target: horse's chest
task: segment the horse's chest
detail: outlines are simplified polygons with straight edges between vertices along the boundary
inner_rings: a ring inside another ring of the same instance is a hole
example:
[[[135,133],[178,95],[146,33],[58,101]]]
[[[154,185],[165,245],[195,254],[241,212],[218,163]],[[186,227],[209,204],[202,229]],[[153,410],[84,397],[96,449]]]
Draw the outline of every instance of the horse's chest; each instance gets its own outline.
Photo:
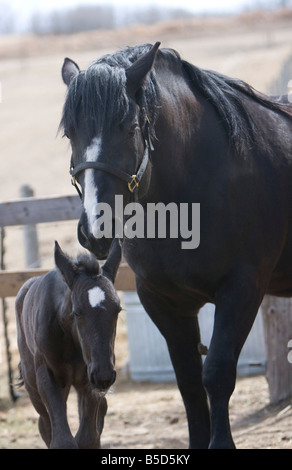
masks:
[[[173,247],[169,246],[167,240],[143,241],[133,240],[127,243],[126,242],[124,251],[126,259],[128,263],[138,277],[147,279],[151,279],[156,282],[164,282],[165,278],[169,278],[172,277],[172,272],[176,270],[176,276],[178,270],[174,268],[177,264],[177,256],[174,252]]]
[[[145,284],[149,286],[151,290],[155,290],[161,293],[171,291],[175,295],[182,292],[182,287],[187,284],[189,276],[188,270],[182,263],[179,255],[176,251],[174,246],[168,243],[167,240],[160,240],[155,243],[148,243],[147,246],[138,244],[134,249],[126,250],[126,259],[138,278]]]
[[[182,250],[171,240],[156,240],[152,242],[138,243],[126,245],[125,254],[126,259],[138,278],[153,291],[176,300],[178,302],[183,302],[191,305],[201,300],[206,301],[212,301],[217,277],[207,263],[202,263],[196,253],[196,250]]]

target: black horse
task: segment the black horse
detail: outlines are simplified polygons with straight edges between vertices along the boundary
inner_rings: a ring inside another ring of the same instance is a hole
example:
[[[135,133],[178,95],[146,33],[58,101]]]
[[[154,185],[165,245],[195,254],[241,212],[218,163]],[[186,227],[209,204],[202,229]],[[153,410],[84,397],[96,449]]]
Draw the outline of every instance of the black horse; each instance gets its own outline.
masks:
[[[134,198],[146,212],[150,203],[177,203],[200,204],[200,244],[192,249],[183,249],[181,232],[177,237],[125,237],[124,251],[127,261],[136,274],[137,290],[145,309],[166,339],[187,414],[191,447],[234,448],[228,416],[228,404],[235,385],[237,360],[265,293],[282,296],[292,296],[292,108],[287,98],[270,98],[255,91],[246,83],[198,68],[181,59],[174,50],[162,49],[156,44],[128,48],[95,61],[83,72],[71,59],[65,59],[61,75],[68,87],[61,125],[72,146],[71,174],[82,198],[84,210],[78,225],[79,242],[101,258],[106,258],[112,237],[100,236],[101,226],[95,226],[98,219],[97,202],[109,203],[115,220],[115,195],[123,195],[123,208]],[[200,342],[197,313],[206,302],[213,302],[216,306],[213,336],[203,369],[198,346]]]
[[[18,346],[21,359],[20,368],[21,376],[29,394],[32,403],[39,415],[39,431],[48,448],[99,448],[104,419],[107,409],[106,393],[117,377],[114,367],[114,345],[118,315],[121,308],[119,298],[113,286],[114,281],[121,258],[121,246],[119,240],[114,240],[110,254],[102,269],[92,254],[82,254],[74,261],[64,254],[56,242],[55,253],[56,268],[45,275],[29,279],[19,291],[16,301],[16,315],[18,334]],[[74,438],[67,422],[66,407],[67,398],[72,385],[77,390],[80,426]]]

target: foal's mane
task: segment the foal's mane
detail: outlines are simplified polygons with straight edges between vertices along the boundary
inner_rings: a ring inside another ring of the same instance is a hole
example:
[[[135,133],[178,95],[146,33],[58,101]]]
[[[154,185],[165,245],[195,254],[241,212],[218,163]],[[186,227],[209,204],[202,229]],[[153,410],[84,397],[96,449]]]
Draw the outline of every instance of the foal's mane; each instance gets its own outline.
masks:
[[[92,254],[88,253],[80,253],[74,261],[74,262],[78,268],[78,270],[83,272],[92,277],[100,274],[101,270],[100,266],[97,259]]]
[[[93,62],[86,70],[79,73],[72,81],[69,87],[60,126],[64,128],[66,134],[75,133],[78,128],[78,117],[81,106],[86,120],[87,131],[93,138],[98,128],[110,132],[110,125],[116,122],[122,123],[129,111],[129,102],[126,87],[126,69],[132,65],[136,60],[150,50],[151,44],[145,44],[140,46],[128,47],[113,54],[108,54]],[[255,119],[247,101],[251,100],[259,105],[288,117],[292,118],[292,105],[281,103],[258,92],[242,80],[233,79],[213,71],[201,69],[181,59],[180,55],[172,49],[159,49],[156,61],[162,56],[172,66],[178,67],[193,84],[194,92],[199,92],[209,102],[214,106],[225,130],[232,149],[238,154],[243,155],[256,144],[266,149],[267,145],[264,140],[260,119]],[[137,97],[138,104],[147,114],[151,122],[152,137],[154,137],[154,127],[160,105],[159,93],[154,70],[149,75],[148,79]]]

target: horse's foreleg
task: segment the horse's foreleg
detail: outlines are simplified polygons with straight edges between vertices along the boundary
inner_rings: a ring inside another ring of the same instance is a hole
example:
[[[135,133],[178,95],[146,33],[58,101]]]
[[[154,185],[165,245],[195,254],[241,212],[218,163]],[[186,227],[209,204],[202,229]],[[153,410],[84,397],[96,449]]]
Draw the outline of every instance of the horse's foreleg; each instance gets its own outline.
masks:
[[[169,351],[170,355],[177,379],[177,383],[183,399],[187,415],[189,432],[189,448],[208,448],[210,437],[210,421],[206,393],[202,383],[202,360],[199,351],[200,338],[197,324],[198,320],[196,316],[189,318],[180,318],[175,327],[179,333],[174,336],[166,334],[165,338],[168,344]]]
[[[208,394],[210,403],[211,429],[211,435],[210,448],[235,448],[231,433],[229,419],[229,400],[235,387],[237,363],[240,352],[251,328],[262,298],[260,291],[255,286],[256,284],[246,275],[244,278],[241,274],[240,278],[233,277],[230,281],[223,286],[217,295],[214,328],[209,350],[204,364],[203,373],[203,382]]]
[[[107,402],[105,397],[96,395],[85,386],[85,387],[77,389],[78,397],[78,402],[80,423],[78,431],[75,437],[79,449],[95,449],[100,448],[100,436],[102,432],[104,423],[104,419],[107,409]]]
[[[66,403],[70,387],[69,385],[62,388],[58,385],[53,376],[46,365],[43,363],[37,365],[37,369],[36,374],[38,390],[42,400],[46,407],[50,418],[51,428],[51,437],[50,448],[61,448],[66,449],[73,448],[77,448],[77,445],[73,437],[68,424],[66,410]]]
[[[200,342],[200,338],[197,315],[194,313],[187,315],[179,309],[176,309],[171,303],[147,290],[137,282],[138,293],[147,312],[162,333],[166,340],[175,372],[179,389],[183,399],[187,415],[191,448],[208,448],[210,438],[209,419],[209,412],[205,390],[202,384],[202,362],[198,347]]]

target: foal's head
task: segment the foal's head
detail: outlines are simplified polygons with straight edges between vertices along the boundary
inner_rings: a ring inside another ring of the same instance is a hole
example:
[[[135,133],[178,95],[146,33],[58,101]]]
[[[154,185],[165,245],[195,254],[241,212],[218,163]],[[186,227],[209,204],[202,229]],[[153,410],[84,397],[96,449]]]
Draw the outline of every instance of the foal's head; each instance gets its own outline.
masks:
[[[72,304],[73,325],[77,332],[78,338],[82,352],[83,358],[86,364],[89,381],[97,391],[105,391],[114,383],[116,375],[114,367],[115,360],[114,353],[114,344],[116,332],[116,325],[119,311],[121,310],[120,301],[113,285],[121,257],[121,245],[119,240],[115,239],[113,243],[107,260],[101,269],[96,259],[91,255],[82,255],[75,262],[64,254],[57,242],[55,242],[55,262],[71,292]]]

